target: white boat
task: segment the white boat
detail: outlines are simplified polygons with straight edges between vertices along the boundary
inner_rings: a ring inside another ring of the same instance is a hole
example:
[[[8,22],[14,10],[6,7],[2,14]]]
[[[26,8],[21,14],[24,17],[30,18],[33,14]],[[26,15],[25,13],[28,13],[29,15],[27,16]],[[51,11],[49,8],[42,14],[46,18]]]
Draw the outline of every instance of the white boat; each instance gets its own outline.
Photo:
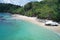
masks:
[[[45,25],[56,26],[58,26],[58,23],[56,22],[51,21],[47,21],[46,20]]]

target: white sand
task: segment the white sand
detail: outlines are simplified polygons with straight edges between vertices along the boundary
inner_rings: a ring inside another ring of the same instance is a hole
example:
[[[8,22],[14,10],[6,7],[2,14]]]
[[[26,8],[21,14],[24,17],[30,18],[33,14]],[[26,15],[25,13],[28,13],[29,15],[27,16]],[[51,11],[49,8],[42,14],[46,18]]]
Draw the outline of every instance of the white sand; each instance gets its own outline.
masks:
[[[13,17],[15,19],[19,19],[28,21],[41,26],[42,27],[44,27],[55,32],[60,34],[60,23],[59,26],[46,26],[45,23],[39,22],[36,17],[29,17],[16,14],[14,14]]]

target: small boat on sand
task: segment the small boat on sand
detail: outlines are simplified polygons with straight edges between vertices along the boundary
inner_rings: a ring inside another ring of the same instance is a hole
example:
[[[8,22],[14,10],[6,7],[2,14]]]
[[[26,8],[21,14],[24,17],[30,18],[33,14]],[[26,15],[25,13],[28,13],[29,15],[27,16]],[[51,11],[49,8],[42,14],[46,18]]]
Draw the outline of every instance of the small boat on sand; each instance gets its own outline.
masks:
[[[56,22],[51,21],[47,21],[46,23],[45,21],[45,25],[54,26],[58,26],[58,23]]]

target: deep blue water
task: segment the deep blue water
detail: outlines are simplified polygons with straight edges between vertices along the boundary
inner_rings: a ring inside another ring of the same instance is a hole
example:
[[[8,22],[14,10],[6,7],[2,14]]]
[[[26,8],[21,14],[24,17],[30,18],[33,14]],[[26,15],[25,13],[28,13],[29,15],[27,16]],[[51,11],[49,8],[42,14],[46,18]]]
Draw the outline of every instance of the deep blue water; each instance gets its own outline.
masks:
[[[4,16],[2,17],[6,20],[1,20],[0,18],[0,40],[60,40],[60,36],[55,33],[54,32],[41,27],[32,23],[26,21],[13,19],[7,19],[12,17],[10,16],[12,15],[8,14],[1,13],[0,16]]]

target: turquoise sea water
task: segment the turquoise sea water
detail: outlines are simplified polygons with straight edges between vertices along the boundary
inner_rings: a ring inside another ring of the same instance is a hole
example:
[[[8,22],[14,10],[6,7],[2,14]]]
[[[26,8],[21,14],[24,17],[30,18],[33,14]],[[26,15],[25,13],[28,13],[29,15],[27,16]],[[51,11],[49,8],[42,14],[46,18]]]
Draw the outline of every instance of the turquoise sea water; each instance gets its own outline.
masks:
[[[0,16],[3,15],[6,20],[1,20],[0,18],[0,40],[60,40],[60,36],[51,31],[41,27],[32,23],[25,21],[21,20],[9,19],[7,18],[11,18],[10,15],[11,14],[0,14]]]

